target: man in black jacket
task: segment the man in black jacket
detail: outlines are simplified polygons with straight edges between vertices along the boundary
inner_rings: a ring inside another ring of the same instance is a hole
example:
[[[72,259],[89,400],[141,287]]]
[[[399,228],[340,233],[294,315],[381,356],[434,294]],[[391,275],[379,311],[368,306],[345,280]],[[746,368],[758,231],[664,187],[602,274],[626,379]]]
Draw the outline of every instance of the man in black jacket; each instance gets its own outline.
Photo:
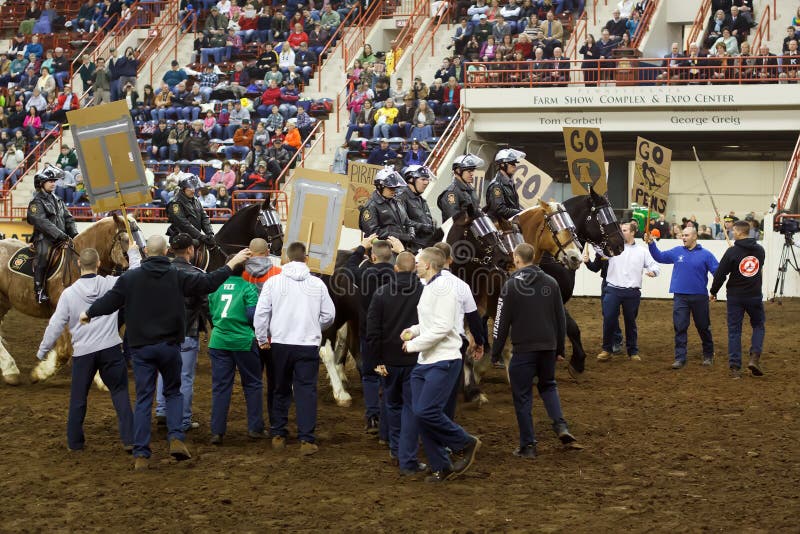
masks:
[[[373,234],[364,238],[360,246],[356,248],[347,262],[345,268],[360,295],[359,326],[361,332],[367,332],[367,315],[371,300],[378,288],[393,280],[395,276],[392,262],[392,252],[393,246],[397,252],[403,251],[403,246],[398,240],[391,238],[386,241],[380,240]],[[365,408],[366,432],[370,434],[380,433],[380,439],[388,438],[388,429],[385,416],[385,404],[380,402],[381,377],[374,371],[373,359],[366,338],[362,337],[361,344],[362,365],[361,374]],[[368,255],[370,261],[366,261]]]
[[[135,470],[143,470],[149,467],[152,407],[157,373],[163,376],[166,407],[169,453],[179,461],[192,458],[184,442],[185,435],[181,428],[181,413],[182,409],[180,345],[186,337],[186,319],[184,298],[189,295],[206,295],[216,290],[231,274],[233,268],[245,262],[250,254],[249,249],[241,250],[224,266],[209,274],[196,274],[177,270],[166,256],[167,244],[163,236],[155,235],[147,239],[146,253],[148,257],[139,268],[129,271],[119,278],[112,289],[93,303],[89,309],[81,314],[80,321],[86,325],[93,317],[110,314],[125,306],[126,332],[131,354],[136,390],[136,405],[134,415],[134,444]]]
[[[199,332],[206,331],[206,321],[209,317],[208,302],[207,295],[189,295],[185,297],[186,330],[185,337],[180,344],[180,353],[182,365],[181,372],[181,385],[180,390],[183,397],[182,427],[183,432],[200,427],[198,423],[192,420],[193,386],[199,349]],[[200,244],[185,233],[179,233],[171,238],[170,247],[175,255],[172,265],[178,270],[189,273],[200,274],[204,273],[203,269],[193,266],[191,262],[194,257],[196,248]],[[166,424],[166,402],[164,396],[162,379],[159,375],[157,386],[156,416],[158,424]]]
[[[760,361],[765,333],[765,316],[762,291],[762,273],[765,257],[765,250],[753,238],[749,238],[750,226],[749,221],[736,221],[733,226],[734,245],[725,252],[715,273],[710,292],[710,301],[714,301],[726,278],[730,274],[726,287],[727,293],[727,314],[729,363],[731,378],[741,378],[741,341],[742,323],[745,312],[749,315],[752,328],[749,369],[754,376],[762,376],[763,372],[760,367]]]
[[[384,390],[391,459],[398,461],[401,474],[409,475],[424,471],[428,467],[417,459],[419,433],[412,407],[410,376],[417,361],[418,353],[407,353],[402,350],[401,332],[418,323],[417,307],[423,287],[415,271],[415,257],[409,252],[402,252],[397,258],[395,266],[396,278],[377,289],[368,308],[366,340],[370,362],[364,365],[373,369],[384,378]]]
[[[167,205],[167,217],[171,224],[167,231],[167,236],[173,236],[179,233],[185,233],[209,247],[215,246],[214,233],[208,217],[199,201],[194,194],[200,186],[200,180],[192,174],[184,173],[184,177],[179,182],[179,190],[172,201]]]
[[[412,241],[412,246],[415,251],[428,246],[437,228],[432,216],[428,203],[422,196],[430,183],[434,179],[434,175],[427,167],[418,165],[411,165],[403,170],[403,176],[408,185],[406,189],[401,190],[398,196],[398,200],[403,206],[408,217],[408,225],[414,229],[414,237]]]
[[[517,420],[520,431],[520,446],[513,454],[526,458],[536,458],[536,443],[532,418],[532,386],[534,378],[538,377],[537,387],[548,414],[553,421],[553,428],[562,443],[570,443],[576,440],[570,433],[562,414],[555,376],[556,357],[564,354],[565,313],[558,286],[554,279],[533,264],[534,248],[528,244],[520,244],[514,250],[514,262],[517,270],[505,284],[501,292],[494,324],[492,354],[497,356],[502,350],[510,331],[512,344],[512,358],[508,369]]]
[[[495,163],[497,172],[494,178],[487,187],[487,194],[485,211],[489,216],[499,220],[509,221],[521,211],[518,194],[512,177],[516,171],[520,160],[525,158],[525,153],[512,149],[502,149],[495,155]]]

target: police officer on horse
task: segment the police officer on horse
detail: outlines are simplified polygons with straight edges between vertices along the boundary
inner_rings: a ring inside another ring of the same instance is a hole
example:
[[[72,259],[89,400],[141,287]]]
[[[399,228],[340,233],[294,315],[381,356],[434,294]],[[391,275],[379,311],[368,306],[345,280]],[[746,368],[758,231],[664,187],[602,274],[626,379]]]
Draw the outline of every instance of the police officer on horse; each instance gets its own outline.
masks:
[[[386,239],[390,236],[397,237],[406,247],[413,246],[415,234],[403,204],[396,196],[400,190],[407,187],[406,183],[402,176],[391,167],[386,167],[376,173],[373,181],[375,189],[360,214],[360,228],[366,237],[375,233],[379,239]]]
[[[216,244],[210,221],[200,202],[195,196],[195,192],[200,186],[200,180],[195,175],[185,172],[179,181],[179,190],[173,199],[167,206],[167,213],[168,219],[171,224],[167,231],[167,235],[171,237],[180,233],[185,233],[204,244],[209,248],[213,248]]]
[[[34,265],[34,288],[39,304],[49,301],[47,294],[46,279],[52,246],[67,242],[78,234],[75,222],[63,201],[54,195],[56,183],[63,175],[63,171],[49,164],[43,171],[35,175],[34,184],[36,191],[28,206],[27,213],[27,222],[34,227],[33,242],[36,252],[36,259]]]
[[[494,178],[488,185],[485,212],[491,217],[497,220],[511,221],[521,210],[519,203],[519,197],[513,181],[513,176],[517,169],[518,161],[525,158],[525,153],[514,149],[501,149],[495,157],[495,163],[497,167],[497,172]]]
[[[474,173],[477,168],[483,166],[485,162],[478,156],[471,154],[465,154],[455,158],[452,165],[453,175],[453,181],[443,193],[437,198],[437,204],[442,213],[443,220],[460,218],[459,222],[464,224],[483,215],[473,186]]]
[[[434,178],[433,174],[427,167],[419,165],[410,165],[403,170],[403,176],[408,186],[400,191],[398,197],[408,216],[410,225],[414,230],[414,236],[412,249],[415,251],[428,246],[435,233],[437,226],[431,214],[428,202],[421,196]]]

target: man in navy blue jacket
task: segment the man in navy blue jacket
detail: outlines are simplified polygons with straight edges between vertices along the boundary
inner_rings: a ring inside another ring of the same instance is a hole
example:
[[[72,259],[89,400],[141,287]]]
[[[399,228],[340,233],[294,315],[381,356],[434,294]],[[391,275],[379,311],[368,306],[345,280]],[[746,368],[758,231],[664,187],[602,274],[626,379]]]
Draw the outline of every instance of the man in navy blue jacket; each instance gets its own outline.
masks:
[[[687,333],[690,322],[690,315],[694,320],[695,326],[701,338],[703,355],[702,365],[709,366],[713,364],[714,347],[710,323],[708,294],[707,287],[709,274],[714,275],[719,264],[713,254],[697,243],[697,230],[693,227],[685,227],[682,232],[683,246],[678,246],[666,251],[659,251],[653,238],[649,234],[645,234],[645,240],[649,245],[649,251],[655,261],[665,264],[674,264],[669,291],[674,294],[673,307],[673,322],[675,333],[675,359],[671,369],[680,369],[685,366],[687,357]]]

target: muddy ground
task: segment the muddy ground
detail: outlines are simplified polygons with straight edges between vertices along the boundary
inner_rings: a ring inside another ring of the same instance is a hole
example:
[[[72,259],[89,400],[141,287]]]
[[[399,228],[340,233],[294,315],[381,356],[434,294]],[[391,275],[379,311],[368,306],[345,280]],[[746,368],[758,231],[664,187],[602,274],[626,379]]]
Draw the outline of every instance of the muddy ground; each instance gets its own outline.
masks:
[[[554,438],[538,398],[533,409],[540,442],[536,461],[513,458],[517,434],[510,393],[502,371],[493,369],[484,387],[491,401],[479,409],[461,406],[458,418],[467,430],[480,436],[485,444],[472,471],[446,485],[427,485],[420,479],[403,479],[389,463],[387,450],[363,433],[360,385],[352,385],[353,408],[334,406],[329,387],[322,379],[318,432],[321,452],[302,460],[294,440],[284,452],[273,452],[267,443],[247,440],[241,389],[235,391],[225,444],[221,449],[209,445],[210,367],[204,350],[200,359],[195,397],[195,413],[202,426],[187,437],[195,459],[179,465],[168,460],[162,433],[154,443],[153,470],[134,475],[131,461],[118,444],[112,407],[107,394],[92,390],[86,425],[87,449],[79,454],[66,451],[65,426],[69,389],[68,368],[46,384],[0,385],[0,496],[3,506],[1,532],[113,531],[118,532],[208,532],[343,531],[347,532],[676,531],[740,531],[797,532],[800,482],[800,390],[797,375],[799,302],[787,300],[782,306],[767,304],[768,323],[764,359],[765,377],[731,380],[728,376],[723,302],[713,306],[713,326],[718,356],[713,368],[701,368],[698,335],[691,331],[691,362],[682,372],[667,369],[672,360],[671,301],[645,301],[639,319],[642,362],[636,363],[621,357],[602,365],[593,359],[600,346],[600,307],[597,299],[576,299],[569,306],[582,329],[590,361],[581,382],[572,381],[562,368],[558,373],[563,409],[584,451],[562,450]],[[45,323],[12,313],[4,325],[10,349],[24,374],[30,370]]]

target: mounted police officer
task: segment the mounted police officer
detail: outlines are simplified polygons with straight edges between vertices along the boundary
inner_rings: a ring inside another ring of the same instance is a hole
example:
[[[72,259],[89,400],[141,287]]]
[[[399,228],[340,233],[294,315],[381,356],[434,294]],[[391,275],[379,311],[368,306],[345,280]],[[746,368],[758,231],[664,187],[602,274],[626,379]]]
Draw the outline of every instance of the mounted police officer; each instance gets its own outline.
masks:
[[[403,206],[408,216],[410,225],[414,230],[413,251],[429,246],[436,230],[437,226],[431,214],[428,202],[421,196],[434,178],[433,174],[426,166],[412,165],[404,168],[403,177],[409,186],[399,192],[398,199]]]
[[[518,161],[525,158],[525,153],[512,149],[501,149],[495,157],[495,163],[497,167],[497,172],[494,178],[489,184],[487,188],[486,206],[485,210],[488,215],[496,219],[509,221],[522,210],[519,204],[519,197],[512,178],[517,169]]]
[[[36,192],[29,204],[27,212],[27,222],[34,227],[33,237],[36,253],[36,260],[34,266],[34,287],[38,302],[43,303],[49,300],[46,291],[46,279],[48,268],[48,261],[51,247],[69,240],[78,234],[75,222],[63,201],[53,194],[57,182],[63,175],[63,171],[55,167],[48,165],[43,171],[35,175],[34,182]]]
[[[167,235],[171,237],[182,232],[210,247],[215,246],[214,234],[208,217],[199,201],[195,196],[195,192],[200,186],[200,181],[195,175],[185,172],[179,181],[179,190],[173,199],[167,206],[167,213],[168,219],[171,224],[167,231]]]
[[[484,160],[474,154],[466,154],[456,157],[452,165],[453,175],[453,181],[437,199],[437,205],[441,211],[443,221],[452,218],[464,218],[458,222],[465,223],[483,216],[473,185],[474,177],[474,170],[484,165]]]
[[[396,196],[399,190],[407,187],[405,181],[401,175],[391,167],[386,167],[376,173],[373,182],[376,188],[370,197],[360,214],[360,228],[366,237],[375,233],[379,239],[386,239],[390,236],[396,237],[406,246],[413,245],[414,231],[402,202],[400,202]]]

